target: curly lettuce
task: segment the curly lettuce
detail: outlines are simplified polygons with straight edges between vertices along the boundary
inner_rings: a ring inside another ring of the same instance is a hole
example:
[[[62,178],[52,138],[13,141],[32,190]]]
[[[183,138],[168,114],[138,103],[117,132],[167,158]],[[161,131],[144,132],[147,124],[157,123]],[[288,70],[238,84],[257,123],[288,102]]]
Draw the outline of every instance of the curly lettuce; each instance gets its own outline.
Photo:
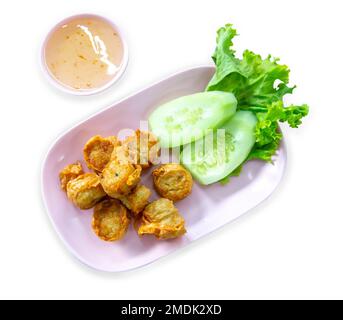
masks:
[[[283,99],[286,94],[292,94],[296,86],[289,86],[289,75],[290,71],[288,67],[279,63],[279,59],[269,56],[265,59],[249,50],[244,51],[242,58],[238,58],[233,48],[233,40],[237,33],[230,23],[217,31],[217,46],[213,58],[216,65],[216,70],[215,74],[207,86],[207,91],[219,91],[232,92],[236,96],[238,103],[238,110],[245,110],[252,111],[256,116],[258,120],[255,133],[256,137],[256,142],[246,161],[256,159],[271,162],[274,154],[278,150],[282,135],[278,128],[278,122],[287,122],[291,128],[297,128],[302,122],[302,118],[308,114],[309,108],[306,104],[297,106],[293,105],[286,107],[284,104]]]

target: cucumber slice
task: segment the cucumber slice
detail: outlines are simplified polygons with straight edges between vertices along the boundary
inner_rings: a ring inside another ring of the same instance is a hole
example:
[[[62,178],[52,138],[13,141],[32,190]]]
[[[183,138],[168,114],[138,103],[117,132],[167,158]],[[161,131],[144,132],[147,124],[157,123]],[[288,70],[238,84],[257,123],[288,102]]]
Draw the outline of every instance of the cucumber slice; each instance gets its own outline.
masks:
[[[255,143],[255,130],[257,119],[255,115],[249,111],[238,111],[232,118],[219,129],[207,135],[202,139],[185,146],[181,155],[181,161],[186,168],[190,171],[195,179],[200,183],[204,185],[212,184],[221,180],[226,177],[231,173],[245,161],[253,147]]]
[[[187,144],[203,137],[206,133],[208,129],[214,129],[223,124],[234,115],[237,105],[237,101],[235,97],[232,93],[220,92],[213,91],[211,92],[206,92],[185,96],[169,102],[157,108],[149,117],[149,123],[151,130],[159,139],[162,148],[172,148]]]

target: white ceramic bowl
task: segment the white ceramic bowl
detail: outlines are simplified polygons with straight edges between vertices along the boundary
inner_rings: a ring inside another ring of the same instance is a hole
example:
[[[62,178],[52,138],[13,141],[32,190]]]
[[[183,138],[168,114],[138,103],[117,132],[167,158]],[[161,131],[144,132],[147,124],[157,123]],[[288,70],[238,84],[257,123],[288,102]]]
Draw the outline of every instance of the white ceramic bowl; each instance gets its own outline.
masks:
[[[129,58],[128,51],[128,47],[123,33],[121,29],[111,20],[101,15],[93,14],[78,14],[66,18],[55,25],[47,35],[43,43],[41,51],[41,57],[40,59],[43,72],[50,83],[58,89],[64,92],[69,93],[74,95],[83,96],[96,94],[102,92],[110,87],[119,80],[125,71],[128,63]],[[76,18],[81,18],[84,17],[94,17],[103,20],[107,22],[115,29],[121,40],[123,45],[123,58],[120,67],[118,71],[112,80],[108,82],[104,85],[100,87],[92,89],[87,89],[79,90],[73,89],[65,85],[59,81],[53,76],[48,67],[46,63],[45,56],[45,51],[47,42],[54,31],[61,26],[72,20]]]

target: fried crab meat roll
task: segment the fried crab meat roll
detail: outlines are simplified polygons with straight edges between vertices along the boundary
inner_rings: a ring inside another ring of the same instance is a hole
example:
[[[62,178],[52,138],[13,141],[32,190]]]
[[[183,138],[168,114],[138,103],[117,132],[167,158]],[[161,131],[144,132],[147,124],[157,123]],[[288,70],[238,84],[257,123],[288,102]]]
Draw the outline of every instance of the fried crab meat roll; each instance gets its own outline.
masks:
[[[127,209],[118,200],[114,199],[107,199],[95,205],[94,212],[92,222],[92,227],[96,235],[101,239],[105,241],[116,241],[122,239],[127,232],[128,228],[130,224],[130,217]]]
[[[91,169],[97,172],[102,172],[104,168],[108,163],[110,161],[112,152],[113,152],[114,148],[120,145],[120,141],[114,136],[112,136],[105,138],[99,135],[93,137],[85,144],[83,152],[84,154],[84,158],[89,169]]]
[[[158,168],[153,171],[153,179],[155,188],[158,193],[163,197],[173,201],[177,201],[181,200],[185,198],[191,193],[193,184],[193,180],[191,174],[182,166],[178,164],[166,164]]]
[[[78,207],[83,210],[86,210],[91,208],[102,199],[106,196],[106,194],[103,189],[101,185],[99,176],[94,173],[87,173],[77,177],[76,179],[70,181],[67,185],[67,195],[70,200]]]
[[[170,239],[180,237],[186,233],[185,224],[185,220],[179,213],[173,202],[167,199],[162,198],[153,202],[147,206],[143,212],[140,224],[138,228],[138,235],[142,236],[147,234],[154,235],[159,239],[163,240],[166,239]]]
[[[76,179],[76,178],[84,173],[82,166],[80,162],[76,162],[76,163],[68,165],[60,171],[59,176],[60,181],[61,189],[65,191],[67,190],[67,185],[69,181]]]
[[[111,160],[106,166],[100,176],[100,180],[104,190],[109,196],[117,199],[123,196],[127,195],[137,186],[140,181],[141,172],[142,170],[140,166],[135,166],[131,164],[121,164],[115,160]]]
[[[120,197],[120,199],[125,206],[136,216],[144,210],[145,208],[149,203],[149,199],[151,195],[151,190],[143,185],[138,185],[129,195]]]
[[[157,139],[151,132],[147,132],[138,130],[136,130],[135,134],[126,138],[122,144],[128,151],[128,155],[131,163],[140,165],[144,169],[148,169],[152,164],[157,164],[160,153],[160,147]]]

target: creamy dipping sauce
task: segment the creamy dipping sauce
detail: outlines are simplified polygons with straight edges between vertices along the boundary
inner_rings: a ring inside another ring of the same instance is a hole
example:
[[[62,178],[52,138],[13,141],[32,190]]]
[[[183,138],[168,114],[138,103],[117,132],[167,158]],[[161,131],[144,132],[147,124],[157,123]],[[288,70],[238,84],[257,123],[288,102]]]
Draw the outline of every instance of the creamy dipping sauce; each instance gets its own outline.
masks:
[[[106,20],[96,16],[85,16],[72,18],[58,27],[52,32],[47,40],[45,48],[45,61],[51,75],[59,82],[63,85],[76,90],[88,90],[102,87],[108,83],[115,77],[121,66],[123,58],[124,50],[122,41],[117,31],[111,23]]]

